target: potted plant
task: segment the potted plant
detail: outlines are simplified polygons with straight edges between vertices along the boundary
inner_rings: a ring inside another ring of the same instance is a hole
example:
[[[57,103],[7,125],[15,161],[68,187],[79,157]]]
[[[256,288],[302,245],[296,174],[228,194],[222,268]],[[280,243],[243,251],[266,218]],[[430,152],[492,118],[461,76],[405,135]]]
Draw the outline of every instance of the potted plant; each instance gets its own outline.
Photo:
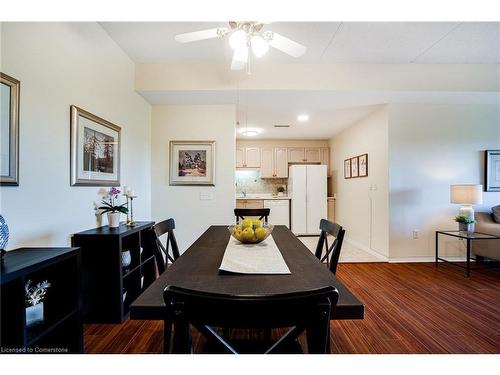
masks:
[[[102,200],[103,206],[100,206],[101,214],[107,213],[109,228],[118,228],[120,221],[120,213],[128,214],[128,209],[126,206],[126,202],[120,205],[115,203],[119,196],[120,190],[114,187],[112,187],[109,191],[106,198]]]
[[[455,217],[455,221],[459,223],[459,231],[461,232],[465,232],[470,233],[474,232],[474,226],[475,220],[473,217],[464,215],[460,215]]]
[[[46,280],[34,285],[31,280],[28,280],[25,285],[25,298],[26,306],[25,310],[26,316],[26,326],[31,326],[44,320],[44,309],[43,300],[46,294],[47,290],[50,286],[50,283]]]
[[[283,196],[285,191],[285,187],[281,185],[277,187],[277,190],[278,196]]]

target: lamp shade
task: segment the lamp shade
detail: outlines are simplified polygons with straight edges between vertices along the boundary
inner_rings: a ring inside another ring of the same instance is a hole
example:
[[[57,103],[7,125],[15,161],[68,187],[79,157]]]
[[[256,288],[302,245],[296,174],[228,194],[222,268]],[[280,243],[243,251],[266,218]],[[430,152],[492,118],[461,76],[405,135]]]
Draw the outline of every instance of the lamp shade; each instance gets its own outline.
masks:
[[[450,185],[450,193],[451,203],[458,204],[468,204],[466,205],[483,204],[482,193],[483,188],[482,185],[474,185],[471,184],[467,185]]]

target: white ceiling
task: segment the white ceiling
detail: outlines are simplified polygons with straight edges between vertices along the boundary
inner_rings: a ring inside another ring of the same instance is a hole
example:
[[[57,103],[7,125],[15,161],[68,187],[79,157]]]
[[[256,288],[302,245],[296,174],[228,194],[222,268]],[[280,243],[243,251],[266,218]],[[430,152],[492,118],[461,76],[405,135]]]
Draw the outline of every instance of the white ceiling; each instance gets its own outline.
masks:
[[[500,23],[460,22],[400,22],[396,23],[376,22],[341,23],[337,22],[280,22],[265,25],[265,29],[270,29],[307,46],[308,50],[303,57],[296,59],[272,49],[254,64],[277,63],[494,63],[500,63]],[[387,103],[500,103],[499,93],[395,92],[290,91],[278,89],[274,90],[241,92],[239,100],[236,91],[170,91],[140,92],[152,104],[238,104],[240,126],[257,127],[263,129],[258,138],[319,139],[328,138],[374,111],[379,105]],[[216,27],[227,27],[225,22],[204,23],[168,22],[130,22],[120,23],[106,22],[101,24],[114,41],[137,63],[188,62],[202,62],[227,64],[229,70],[232,52],[226,39],[215,39],[185,44],[176,43],[174,38],[176,34]],[[296,116],[300,113],[308,113],[311,119],[305,123],[297,123]],[[291,128],[274,128],[275,124],[291,124]]]
[[[500,23],[474,22],[353,22],[279,22],[266,25],[263,28],[277,32],[307,46],[308,50],[305,55],[297,59],[288,56],[276,50],[272,50],[258,62],[289,63],[500,63]],[[185,44],[176,43],[174,38],[176,34],[216,27],[224,27],[228,24],[224,22],[201,22],[195,23],[179,22],[103,22],[102,26],[116,43],[137,63],[181,62],[209,62],[230,64],[232,52],[226,39],[214,39]]]

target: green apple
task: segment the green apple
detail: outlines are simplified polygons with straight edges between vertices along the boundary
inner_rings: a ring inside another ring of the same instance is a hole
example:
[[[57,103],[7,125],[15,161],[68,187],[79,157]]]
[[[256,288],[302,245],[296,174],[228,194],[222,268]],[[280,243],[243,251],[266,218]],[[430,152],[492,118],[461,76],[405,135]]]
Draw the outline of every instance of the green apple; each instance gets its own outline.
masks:
[[[267,234],[267,230],[266,229],[262,227],[258,227],[255,231],[256,238],[261,241],[264,240]]]
[[[248,227],[252,228],[253,224],[253,221],[250,219],[244,219],[241,224],[243,229],[248,228]]]
[[[245,227],[247,228],[243,229],[241,238],[242,238],[243,241],[253,241],[254,237],[254,232],[252,228],[250,227]]]

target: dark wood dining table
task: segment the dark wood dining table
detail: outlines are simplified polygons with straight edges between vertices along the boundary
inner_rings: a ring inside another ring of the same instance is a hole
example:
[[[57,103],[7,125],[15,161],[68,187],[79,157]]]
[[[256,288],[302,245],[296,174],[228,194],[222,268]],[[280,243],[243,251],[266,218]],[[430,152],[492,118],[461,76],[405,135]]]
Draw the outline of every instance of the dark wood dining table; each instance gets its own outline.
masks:
[[[364,319],[364,306],[335,275],[331,273],[297,237],[285,226],[275,226],[273,231],[272,236],[290,270],[291,274],[229,274],[220,272],[219,268],[230,236],[227,226],[211,226],[154,282],[130,305],[130,318],[134,320],[161,320],[165,318],[167,309],[163,297],[164,288],[168,285],[203,292],[221,294],[232,296],[244,295],[263,296],[302,292],[318,289],[330,286],[336,288],[339,294],[339,299],[330,317],[331,320],[350,319]]]

